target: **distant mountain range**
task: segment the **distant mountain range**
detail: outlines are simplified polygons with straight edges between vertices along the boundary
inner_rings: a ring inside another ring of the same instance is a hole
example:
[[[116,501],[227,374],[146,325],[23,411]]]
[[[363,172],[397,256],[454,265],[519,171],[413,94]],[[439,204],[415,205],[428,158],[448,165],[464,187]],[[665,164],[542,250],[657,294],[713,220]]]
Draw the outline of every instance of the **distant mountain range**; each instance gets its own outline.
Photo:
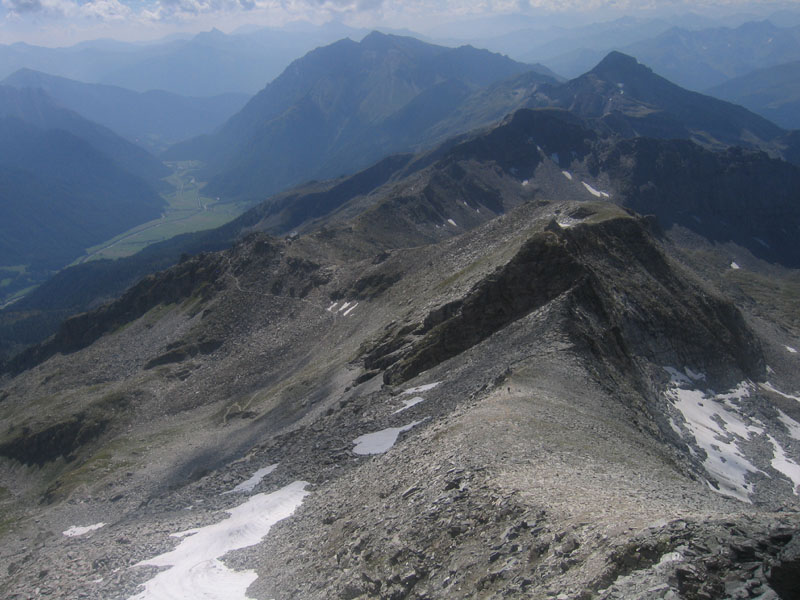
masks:
[[[173,147],[164,156],[169,159],[199,159],[207,162],[208,193],[228,199],[258,200],[287,187],[313,178],[327,178],[362,168],[391,152],[406,151],[431,139],[432,129],[447,119],[476,91],[511,76],[532,70],[528,66],[499,55],[468,47],[450,48],[424,43],[416,39],[373,32],[359,43],[346,39],[313,51],[290,65],[284,73],[258,94],[217,132]],[[554,81],[548,74],[535,74],[537,82]],[[437,134],[450,135],[461,131],[450,129]],[[471,122],[470,127],[487,123]]]
[[[154,190],[169,170],[158,160],[141,148],[125,140],[108,129],[57,105],[41,90],[0,86],[0,175],[3,181],[0,192],[0,266],[27,266],[15,283],[4,276],[3,296],[46,272],[63,267],[82,253],[84,249],[114,236],[140,223],[158,217],[165,202]]]
[[[742,76],[731,79],[721,84],[708,89],[706,93],[741,105],[787,129],[800,129],[800,60],[776,66],[759,69]]]
[[[86,141],[100,151],[106,154],[123,168],[143,178],[153,184],[170,172],[161,161],[140,147],[124,139],[109,129],[91,121],[70,110],[64,108],[55,103],[51,97],[40,89],[18,89],[8,86],[0,86],[0,117],[14,117],[43,130],[60,129],[69,132]]]
[[[754,70],[800,60],[800,27],[792,20],[785,24],[777,21],[749,21],[736,27],[704,27],[669,26],[663,22],[632,23],[628,21],[601,24],[584,28],[584,37],[574,35],[575,31],[569,32],[551,42],[549,46],[539,47],[520,57],[526,60],[540,60],[560,74],[573,77],[585,72],[598,62],[611,50],[616,50],[636,57],[660,75],[687,89],[702,91]]]
[[[800,26],[780,27],[768,21],[746,23],[734,29],[720,28],[696,31],[690,31],[674,28],[650,40],[635,43],[624,48],[625,52],[635,56],[658,73],[679,85],[694,90],[704,90],[757,69],[776,65],[800,59]]]
[[[208,193],[222,198],[253,201],[309,179],[321,179],[355,171],[387,154],[418,149],[496,121],[516,109],[526,107],[559,107],[602,122],[604,128],[627,137],[642,135],[664,138],[689,138],[709,146],[743,145],[781,154],[783,129],[739,106],[680,88],[626,55],[614,51],[588,73],[563,84],[510,59],[468,47],[449,49],[402,37],[373,33],[360,43],[345,40],[316,50],[295,62],[216,133],[176,145],[164,154],[169,159],[197,159],[207,162]]]
[[[144,44],[101,41],[85,42],[68,48],[48,48],[19,43],[0,47],[0,77],[7,77],[23,67],[88,83],[103,83],[141,92],[160,90],[191,97],[214,96],[228,93],[253,94],[282,72],[291,61],[316,47],[350,35],[360,38],[368,32],[332,24],[324,26],[287,29],[264,29],[229,35],[215,29],[201,33],[191,38]]]
[[[154,152],[160,151],[172,144],[214,130],[243,106],[250,97],[245,94],[230,93],[211,97],[187,97],[159,90],[136,92],[116,86],[84,83],[28,69],[21,69],[5,79],[1,84],[21,88],[37,88],[43,90],[60,105],[76,112],[86,118],[104,126]]]

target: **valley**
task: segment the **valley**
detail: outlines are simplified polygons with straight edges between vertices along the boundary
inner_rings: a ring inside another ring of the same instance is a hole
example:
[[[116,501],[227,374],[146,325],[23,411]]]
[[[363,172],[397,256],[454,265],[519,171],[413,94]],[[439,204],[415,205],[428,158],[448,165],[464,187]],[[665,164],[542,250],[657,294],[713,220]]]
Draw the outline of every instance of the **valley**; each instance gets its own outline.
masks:
[[[86,255],[76,260],[72,264],[80,264],[90,260],[107,259],[113,260],[134,254],[152,244],[172,238],[178,235],[219,227],[240,215],[248,206],[239,204],[222,202],[202,195],[203,183],[197,181],[196,176],[200,166],[190,161],[183,163],[167,163],[174,173],[165,179],[175,190],[163,194],[167,204],[160,218],[142,224],[96,246],[86,249]]]

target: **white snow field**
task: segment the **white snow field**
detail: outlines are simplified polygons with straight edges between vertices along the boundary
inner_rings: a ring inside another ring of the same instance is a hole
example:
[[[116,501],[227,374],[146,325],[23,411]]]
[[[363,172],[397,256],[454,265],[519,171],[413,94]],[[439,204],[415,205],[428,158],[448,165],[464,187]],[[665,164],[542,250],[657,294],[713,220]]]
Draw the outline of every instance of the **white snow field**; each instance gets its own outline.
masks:
[[[778,409],[779,419],[784,425],[788,431],[790,437],[796,440],[800,441],[800,424],[785,413]]]
[[[760,472],[744,455],[739,447],[739,443],[764,432],[763,427],[746,423],[735,402],[750,395],[754,385],[744,381],[732,391],[722,394],[707,393],[693,388],[693,382],[704,378],[699,374],[688,371],[686,376],[670,366],[664,369],[671,375],[671,384],[666,393],[667,397],[683,417],[682,425],[672,421],[672,428],[682,436],[690,435],[706,455],[703,465],[706,470],[718,483],[719,487],[710,486],[720,493],[750,503],[751,484],[746,483],[746,474]]]
[[[278,466],[278,464],[273,464],[258,470],[248,479],[230,490],[223,492],[223,494],[240,493],[250,493],[265,477],[273,472]]]
[[[133,565],[168,567],[144,584],[144,590],[128,600],[247,600],[246,590],[258,576],[254,571],[234,571],[226,567],[219,559],[232,550],[243,548],[257,544],[263,539],[275,523],[290,516],[302,502],[308,493],[305,489],[309,484],[304,481],[296,481],[270,494],[256,494],[239,506],[227,511],[230,516],[226,519],[209,526],[173,534],[184,539],[171,551]]]
[[[773,446],[773,458],[771,462],[772,467],[783,474],[793,482],[793,491],[796,495],[800,495],[797,490],[800,489],[800,466],[787,456],[785,452],[778,442],[771,436],[767,436]]]
[[[66,530],[61,533],[67,537],[75,537],[83,535],[87,533],[101,528],[107,524],[101,522],[96,524],[85,526],[73,526]]]
[[[423,421],[419,420],[402,427],[389,428],[372,433],[360,436],[352,441],[355,445],[353,452],[361,455],[380,454],[386,452],[395,444],[400,433],[407,431],[411,429]]]

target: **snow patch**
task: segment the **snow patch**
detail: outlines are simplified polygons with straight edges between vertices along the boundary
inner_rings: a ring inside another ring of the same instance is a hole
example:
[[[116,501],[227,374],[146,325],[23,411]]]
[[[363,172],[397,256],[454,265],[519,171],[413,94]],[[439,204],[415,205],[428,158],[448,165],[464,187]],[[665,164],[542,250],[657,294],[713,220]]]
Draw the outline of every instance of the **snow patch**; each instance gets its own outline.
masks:
[[[530,180],[526,179],[522,181],[521,185],[524,187],[528,186]]]
[[[275,470],[278,466],[278,464],[274,464],[258,470],[248,479],[230,490],[223,492],[223,494],[238,493],[250,493],[264,478]]]
[[[171,551],[141,562],[134,566],[172,567],[161,572],[144,584],[144,590],[128,600],[171,600],[187,598],[209,600],[246,600],[246,590],[258,576],[253,570],[237,572],[226,567],[219,559],[230,551],[254,545],[260,542],[274,524],[290,516],[308,494],[305,490],[308,483],[304,481],[296,481],[270,494],[256,494],[246,502],[228,511],[229,518],[209,526],[178,533],[173,536],[183,538],[176,548]]]
[[[583,186],[595,197],[601,197],[608,198],[611,196],[606,192],[597,190],[592,186],[586,182],[582,182]]]
[[[338,304],[338,302],[334,302],[328,307],[327,311],[329,312],[333,312],[336,308]]]
[[[411,429],[423,421],[419,420],[402,427],[393,428],[389,428],[372,433],[360,436],[352,441],[355,445],[353,452],[360,455],[380,454],[389,450],[395,443],[400,434]]]
[[[356,302],[342,314],[345,316],[349,315],[354,309],[358,306],[359,302]]]
[[[424,401],[424,399],[420,396],[416,396],[409,399],[403,400],[404,406],[393,413],[396,414]]]
[[[793,491],[796,495],[800,495],[797,488],[800,488],[800,467],[792,460],[787,456],[784,450],[777,441],[771,436],[767,436],[773,446],[774,451],[771,466],[775,469],[783,474],[793,482]]]
[[[455,221],[451,218],[448,218],[447,221],[450,224],[455,227],[457,227],[457,225]]]
[[[556,221],[561,228],[566,229],[572,227],[577,224],[581,222],[580,220],[572,218],[568,216],[560,216]]]
[[[787,394],[781,391],[774,387],[774,385],[767,381],[768,382],[759,383],[759,387],[765,390],[772,392],[781,396],[787,399],[794,400],[800,402],[800,396],[795,396]]]
[[[790,437],[796,440],[800,440],[800,424],[778,408],[779,419],[784,425],[787,429]]]
[[[568,171],[562,171],[562,173],[568,180],[572,181],[573,179],[573,178],[572,174]]]
[[[733,270],[739,270],[740,268],[740,266],[734,261],[730,263],[730,268]]]
[[[91,525],[85,526],[73,526],[62,532],[63,535],[67,537],[74,537],[81,536],[92,531],[99,529],[105,526],[107,524],[102,522]]]
[[[711,389],[706,392],[695,389],[692,379],[671,366],[664,369],[671,375],[671,385],[665,394],[684,419],[682,425],[671,422],[673,429],[683,437],[690,437],[706,454],[703,464],[704,468],[719,483],[719,488],[711,487],[723,495],[730,496],[745,502],[750,502],[751,485],[746,482],[746,474],[760,472],[745,456],[738,444],[764,432],[763,428],[746,422],[735,403],[751,395],[754,386],[748,382],[742,382],[731,391],[716,395]]]
[[[787,351],[794,354],[798,352],[796,349],[787,345],[786,344],[785,348]]]
[[[436,381],[438,382],[434,382],[407,389],[402,392],[402,395],[415,394],[422,393],[430,390],[436,387],[442,383],[441,381]]]

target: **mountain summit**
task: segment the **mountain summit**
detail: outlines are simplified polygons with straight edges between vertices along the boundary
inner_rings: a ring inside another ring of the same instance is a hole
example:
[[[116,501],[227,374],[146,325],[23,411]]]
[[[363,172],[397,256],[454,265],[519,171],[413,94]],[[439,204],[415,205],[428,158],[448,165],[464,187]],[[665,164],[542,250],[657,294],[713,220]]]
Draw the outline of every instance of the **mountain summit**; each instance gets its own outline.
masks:
[[[165,156],[172,158],[197,158],[208,162],[209,193],[227,198],[256,199],[311,178],[325,178],[355,171],[392,152],[406,151],[425,141],[430,127],[447,117],[474,91],[531,68],[505,57],[469,47],[449,48],[428,44],[412,38],[373,32],[359,43],[346,39],[315,50],[293,63],[216,133],[173,147]],[[553,81],[548,75],[540,75],[541,80]]]
[[[543,94],[558,105],[590,118],[599,119],[609,130],[627,137],[644,136],[664,138],[689,138],[707,146],[718,147],[740,145],[778,152],[780,138],[785,132],[780,127],[742,107],[695,92],[686,90],[658,75],[632,57],[616,51],[609,54],[592,70],[560,86],[544,90]]]

